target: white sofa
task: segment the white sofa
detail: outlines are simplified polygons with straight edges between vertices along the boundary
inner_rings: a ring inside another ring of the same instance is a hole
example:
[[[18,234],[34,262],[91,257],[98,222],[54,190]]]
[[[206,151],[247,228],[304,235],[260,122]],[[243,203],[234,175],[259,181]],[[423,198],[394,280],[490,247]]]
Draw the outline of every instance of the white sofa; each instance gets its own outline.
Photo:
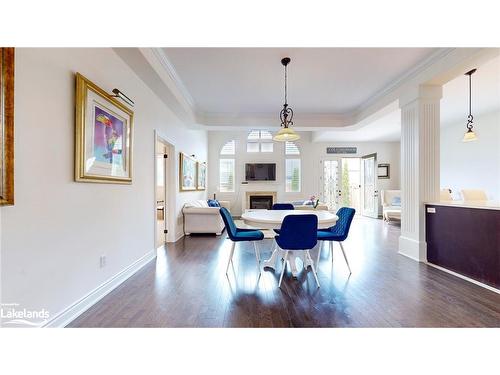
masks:
[[[393,206],[392,204],[394,197],[401,197],[401,190],[381,190],[381,200],[383,211],[383,221],[389,222],[391,218],[394,219],[401,219],[401,206]]]
[[[209,207],[206,200],[196,200],[185,204],[183,208],[184,222],[184,230],[186,235],[189,235],[193,233],[214,233],[217,235],[221,235],[224,229],[224,224],[219,212],[219,207]],[[228,201],[219,201],[220,205],[228,209],[230,205]]]

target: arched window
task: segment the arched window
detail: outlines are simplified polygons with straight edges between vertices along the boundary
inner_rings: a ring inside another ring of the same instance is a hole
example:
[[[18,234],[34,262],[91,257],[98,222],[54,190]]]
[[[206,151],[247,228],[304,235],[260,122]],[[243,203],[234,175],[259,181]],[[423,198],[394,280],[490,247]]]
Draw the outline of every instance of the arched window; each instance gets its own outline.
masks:
[[[224,157],[219,159],[219,192],[235,192],[235,161],[234,156],[236,152],[235,147],[235,140],[232,140],[225,143],[220,152],[220,155]]]
[[[300,151],[297,145],[293,142],[285,141],[285,192],[301,192],[301,166]]]
[[[256,153],[260,152],[265,153],[272,153],[274,150],[274,146],[273,142],[272,135],[269,131],[265,130],[253,130],[248,134],[247,141],[247,152],[252,153]]]

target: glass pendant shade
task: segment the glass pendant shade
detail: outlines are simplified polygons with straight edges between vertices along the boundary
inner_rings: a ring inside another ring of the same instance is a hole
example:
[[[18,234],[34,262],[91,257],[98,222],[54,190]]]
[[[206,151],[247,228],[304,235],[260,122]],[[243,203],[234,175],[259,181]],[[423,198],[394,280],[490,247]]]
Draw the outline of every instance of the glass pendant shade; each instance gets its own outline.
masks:
[[[272,140],[285,142],[286,141],[295,141],[299,139],[300,139],[300,137],[293,129],[289,128],[281,128],[276,134],[273,138],[274,139]]]
[[[468,142],[475,141],[478,139],[475,133],[472,129],[469,129],[465,134],[462,141],[464,142]]]

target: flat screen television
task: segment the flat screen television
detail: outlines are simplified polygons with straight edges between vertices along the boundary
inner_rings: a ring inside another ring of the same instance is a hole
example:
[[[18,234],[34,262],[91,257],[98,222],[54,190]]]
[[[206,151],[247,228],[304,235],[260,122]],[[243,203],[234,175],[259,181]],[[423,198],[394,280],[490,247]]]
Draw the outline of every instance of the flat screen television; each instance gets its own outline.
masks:
[[[245,163],[245,171],[246,181],[276,181],[276,163]]]

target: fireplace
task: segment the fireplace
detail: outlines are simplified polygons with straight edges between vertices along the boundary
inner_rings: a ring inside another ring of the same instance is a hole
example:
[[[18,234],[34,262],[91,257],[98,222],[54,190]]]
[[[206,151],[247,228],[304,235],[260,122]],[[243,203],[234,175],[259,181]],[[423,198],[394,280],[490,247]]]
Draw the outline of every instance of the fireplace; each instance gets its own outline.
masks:
[[[243,210],[248,209],[271,209],[273,204],[277,202],[277,191],[247,191],[242,202]]]
[[[271,209],[273,204],[273,196],[271,195],[251,195],[249,198],[250,202],[249,207],[251,209]]]

